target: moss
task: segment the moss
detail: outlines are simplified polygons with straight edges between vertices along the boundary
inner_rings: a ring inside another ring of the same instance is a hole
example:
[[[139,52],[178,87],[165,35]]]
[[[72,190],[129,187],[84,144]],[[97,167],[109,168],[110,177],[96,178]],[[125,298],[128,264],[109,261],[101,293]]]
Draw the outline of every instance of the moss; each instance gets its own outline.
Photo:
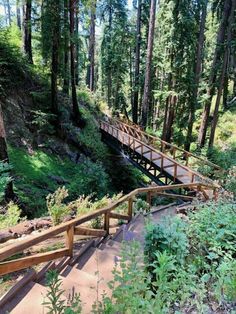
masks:
[[[93,193],[99,198],[109,193],[109,179],[103,167],[100,163],[94,163],[87,159],[82,164],[75,164],[68,159],[61,159],[56,156],[53,156],[42,151],[36,151],[30,156],[26,150],[10,147],[9,149],[10,161],[13,167],[15,190],[21,200],[25,206],[24,213],[29,217],[36,217],[47,213],[46,208],[46,197],[49,193],[53,192],[60,186],[56,181],[51,178],[57,176],[62,180],[62,184],[65,185],[69,192],[71,199],[74,199],[83,194],[87,195]]]

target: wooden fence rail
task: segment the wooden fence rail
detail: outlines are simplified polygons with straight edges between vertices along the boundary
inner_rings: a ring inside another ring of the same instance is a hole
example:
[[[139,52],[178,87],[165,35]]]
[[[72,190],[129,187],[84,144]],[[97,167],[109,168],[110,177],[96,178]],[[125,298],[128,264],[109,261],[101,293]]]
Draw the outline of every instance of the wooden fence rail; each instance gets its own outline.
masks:
[[[213,191],[213,194],[216,199],[217,195],[218,187],[214,185],[209,185],[201,183],[192,183],[188,184],[177,184],[169,186],[155,186],[144,188],[139,188],[122,197],[108,206],[56,226],[49,229],[37,235],[32,236],[24,240],[12,244],[1,249],[0,250],[0,261],[4,262],[0,262],[0,275],[6,274],[33,266],[34,265],[53,260],[62,257],[68,256],[73,257],[74,235],[86,235],[100,237],[108,235],[110,226],[110,218],[123,219],[130,221],[132,219],[134,198],[139,194],[146,193],[147,195],[147,200],[151,206],[152,197],[155,195],[165,195],[165,191],[169,191],[183,189],[187,189],[195,191],[195,192],[208,189]],[[8,261],[4,261],[18,253],[31,248],[33,246],[58,235],[65,232],[65,248],[43,253],[36,254]],[[91,229],[80,226],[82,224],[100,216],[104,216],[104,230]],[[120,214],[113,212],[116,208],[127,201],[127,215]],[[166,193],[166,195],[171,197],[189,199],[189,197],[175,194]]]

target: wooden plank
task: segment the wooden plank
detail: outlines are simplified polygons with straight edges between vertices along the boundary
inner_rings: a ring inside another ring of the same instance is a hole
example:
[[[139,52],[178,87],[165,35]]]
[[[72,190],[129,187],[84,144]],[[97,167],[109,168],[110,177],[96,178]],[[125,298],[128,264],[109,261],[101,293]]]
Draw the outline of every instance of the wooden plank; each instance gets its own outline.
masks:
[[[95,229],[83,227],[75,227],[75,234],[77,235],[81,235],[97,237],[102,237],[106,235],[106,231],[104,230],[99,229]]]
[[[18,292],[26,285],[31,281],[35,279],[36,277],[36,273],[33,269],[28,271],[26,275],[15,284],[13,285],[15,286],[11,287],[9,291],[8,291],[1,297],[0,302],[0,309],[9,301],[13,300],[13,299]]]
[[[25,257],[15,260],[4,262],[0,264],[0,275],[3,275],[12,272],[27,268],[37,264],[50,261],[59,258],[66,256],[69,256],[69,250],[67,249],[58,249],[60,250],[55,250],[51,252],[41,253],[34,255]]]
[[[174,167],[177,165],[174,163],[166,166],[163,166],[163,169]]]
[[[116,219],[129,220],[129,215],[119,214],[120,213],[111,212],[110,214],[110,218]]]
[[[169,193],[161,192],[156,192],[155,194],[162,196],[164,196],[172,198],[180,198],[184,200],[191,200],[195,199],[195,197],[183,195]],[[171,189],[171,185],[170,188],[168,189]]]

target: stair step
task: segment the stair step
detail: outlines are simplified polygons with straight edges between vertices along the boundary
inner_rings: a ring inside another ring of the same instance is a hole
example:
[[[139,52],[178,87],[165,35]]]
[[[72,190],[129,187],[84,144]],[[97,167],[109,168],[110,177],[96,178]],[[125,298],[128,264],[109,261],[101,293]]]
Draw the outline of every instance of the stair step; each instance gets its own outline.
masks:
[[[88,253],[90,254],[90,258],[84,261],[81,259],[77,265],[76,269],[77,268],[86,272],[92,275],[99,275],[99,279],[100,277],[104,282],[108,282],[112,280],[113,278],[112,270],[114,269],[116,256],[113,254],[93,248],[89,248]]]
[[[101,301],[104,293],[110,297],[111,293],[107,285],[103,282],[99,282],[99,276],[94,276],[90,274],[78,269],[74,267],[72,268],[68,265],[68,269],[63,272],[68,271],[66,277],[62,276],[59,276],[62,281],[62,287],[65,291],[64,295],[65,295],[67,299],[76,294],[81,296],[80,297],[82,308],[82,313],[91,313],[92,309],[92,305],[97,301]],[[69,268],[71,268],[70,270],[69,272]]]
[[[14,314],[41,314],[45,313],[45,308],[46,307],[41,304],[45,301],[47,292],[47,288],[37,283],[31,282],[23,288],[12,301],[7,304],[2,308],[0,313],[3,314],[9,313]]]
[[[107,244],[103,244],[103,245],[99,247],[99,250],[104,251],[117,256],[120,256],[121,252],[121,244],[117,242],[110,240]]]

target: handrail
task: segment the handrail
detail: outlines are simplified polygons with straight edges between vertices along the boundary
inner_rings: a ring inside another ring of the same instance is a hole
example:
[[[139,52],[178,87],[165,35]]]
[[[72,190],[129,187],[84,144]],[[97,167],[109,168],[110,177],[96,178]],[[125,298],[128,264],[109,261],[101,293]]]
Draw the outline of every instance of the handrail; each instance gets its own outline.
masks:
[[[166,145],[164,146],[171,147],[173,150],[182,152],[185,156],[186,157],[192,157],[201,161],[217,170],[224,171],[221,167],[201,157],[196,155],[177,146],[168,142],[167,142],[156,136],[151,135],[141,130],[139,126],[132,123],[131,125],[117,119],[106,116],[106,117],[113,125],[113,122],[117,123],[132,129],[134,132],[138,132],[146,138],[150,138],[152,143],[152,144],[156,144],[152,142],[153,141],[159,141],[161,144],[161,146]]]
[[[68,256],[72,257],[73,255],[74,234],[80,234],[80,230],[84,231],[83,228],[78,228],[78,226],[95,218],[104,215],[104,229],[107,235],[109,234],[110,222],[110,216],[114,218],[127,217],[128,221],[132,219],[133,211],[133,203],[134,199],[137,194],[146,193],[147,195],[147,201],[151,204],[151,197],[154,195],[164,191],[178,189],[190,189],[190,190],[202,192],[205,200],[209,199],[204,190],[212,190],[214,198],[217,198],[218,189],[216,186],[202,183],[194,182],[196,183],[179,184],[164,186],[153,186],[145,188],[138,188],[114,202],[103,208],[74,219],[51,228],[37,235],[35,235],[29,238],[0,249],[0,261],[3,261],[10,257],[46,240],[47,239],[53,237],[62,233],[62,232],[66,232],[66,248],[62,249],[34,255],[33,254],[31,259],[29,256],[13,260],[0,263],[0,275],[6,274],[38,264],[42,262],[53,260],[60,257]],[[125,215],[113,214],[112,211],[124,202],[128,202],[128,214],[126,217]],[[171,197],[181,198],[181,195],[170,194],[173,196]],[[89,228],[87,233],[89,235]],[[94,234],[94,228],[93,230],[92,234]]]
[[[132,139],[136,142],[140,143],[140,145],[144,145],[147,148],[160,155],[164,158],[174,163],[179,167],[187,171],[187,172],[192,174],[192,176],[194,176],[200,179],[204,182],[204,181],[214,185],[218,187],[221,187],[215,183],[210,179],[206,177],[205,177],[200,173],[184,165],[183,165],[171,157],[158,150],[158,151],[154,148],[145,143],[120,129],[106,121],[101,121],[101,128],[105,130],[105,128],[103,128],[103,125],[106,125],[108,128],[107,132],[109,133],[109,128],[113,128],[115,130],[125,134],[127,136],[132,137]]]

